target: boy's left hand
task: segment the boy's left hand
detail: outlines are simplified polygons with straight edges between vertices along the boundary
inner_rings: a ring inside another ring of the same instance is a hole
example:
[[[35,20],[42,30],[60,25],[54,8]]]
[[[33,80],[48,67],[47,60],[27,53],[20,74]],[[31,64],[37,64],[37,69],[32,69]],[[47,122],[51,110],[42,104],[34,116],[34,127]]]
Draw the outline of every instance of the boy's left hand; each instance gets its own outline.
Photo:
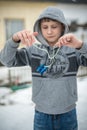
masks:
[[[67,46],[74,48],[80,49],[82,47],[83,43],[82,41],[77,39],[73,34],[67,34],[63,35],[63,36],[59,38],[58,43],[57,41],[56,46],[60,47],[64,45]]]

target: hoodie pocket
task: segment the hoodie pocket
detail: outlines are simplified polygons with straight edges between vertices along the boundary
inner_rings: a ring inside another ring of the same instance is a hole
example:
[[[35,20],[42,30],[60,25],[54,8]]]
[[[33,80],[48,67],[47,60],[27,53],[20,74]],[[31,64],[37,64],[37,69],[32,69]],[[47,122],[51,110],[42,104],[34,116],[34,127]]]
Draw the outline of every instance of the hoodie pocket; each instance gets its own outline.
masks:
[[[67,107],[73,104],[76,100],[77,95],[75,79],[65,78],[63,78],[59,80],[59,79],[54,80],[56,79],[44,80],[45,81],[38,80],[38,83],[35,83],[33,87],[33,99],[37,104],[48,107],[49,109],[51,108],[55,108],[53,109],[58,108],[59,110],[63,109],[62,110]]]

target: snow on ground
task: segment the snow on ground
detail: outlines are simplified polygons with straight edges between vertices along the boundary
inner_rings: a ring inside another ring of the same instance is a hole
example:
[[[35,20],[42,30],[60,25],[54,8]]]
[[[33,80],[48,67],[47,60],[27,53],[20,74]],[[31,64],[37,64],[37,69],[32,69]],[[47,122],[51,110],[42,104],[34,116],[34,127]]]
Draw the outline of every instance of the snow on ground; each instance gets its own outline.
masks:
[[[78,85],[78,96],[77,109],[78,118],[79,126],[79,130],[87,130],[87,77],[82,77],[84,78],[78,78],[78,83],[77,81]]]
[[[34,111],[34,104],[31,100],[32,92],[31,87],[16,91],[17,92],[11,92],[13,91],[8,88],[2,88],[4,87],[0,88],[0,102],[2,105],[0,107],[0,130],[33,130],[33,118],[34,116],[33,117]]]
[[[4,87],[0,87],[0,104],[3,105],[19,104],[33,104],[33,102],[31,101],[32,91],[30,86],[30,88],[20,89],[22,90],[13,91],[9,88]]]

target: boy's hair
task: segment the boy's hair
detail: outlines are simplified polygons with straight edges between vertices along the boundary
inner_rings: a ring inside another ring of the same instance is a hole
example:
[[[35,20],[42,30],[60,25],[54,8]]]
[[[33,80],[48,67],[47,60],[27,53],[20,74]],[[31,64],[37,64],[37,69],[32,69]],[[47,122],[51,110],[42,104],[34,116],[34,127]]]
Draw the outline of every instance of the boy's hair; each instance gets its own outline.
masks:
[[[59,21],[49,18],[44,18],[40,20],[40,24],[42,22],[49,22],[51,20],[57,22]]]

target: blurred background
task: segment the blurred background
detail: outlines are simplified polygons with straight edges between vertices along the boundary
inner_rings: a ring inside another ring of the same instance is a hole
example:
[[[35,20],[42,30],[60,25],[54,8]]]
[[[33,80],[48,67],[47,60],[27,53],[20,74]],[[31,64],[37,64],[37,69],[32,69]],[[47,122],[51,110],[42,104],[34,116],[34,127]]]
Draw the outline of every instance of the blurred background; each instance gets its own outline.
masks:
[[[0,50],[2,49],[6,41],[7,40],[16,32],[21,30],[26,29],[33,31],[33,25],[35,21],[43,9],[48,6],[55,6],[59,8],[63,11],[69,26],[70,32],[74,33],[77,37],[85,42],[87,41],[87,0],[13,0],[0,0]],[[18,68],[18,67],[14,68],[10,68],[4,67],[0,62],[0,130],[33,130],[33,123],[34,105],[32,101],[31,100],[32,92],[32,88],[31,90],[32,84],[31,69],[29,66],[23,67]],[[78,115],[79,126],[79,130],[87,130],[87,124],[86,126],[87,118],[87,111],[86,113],[87,105],[87,96],[86,92],[87,88],[86,83],[87,85],[87,68],[81,66],[79,69],[77,77],[78,90],[79,100],[77,105]],[[21,48],[24,45],[20,45]]]

